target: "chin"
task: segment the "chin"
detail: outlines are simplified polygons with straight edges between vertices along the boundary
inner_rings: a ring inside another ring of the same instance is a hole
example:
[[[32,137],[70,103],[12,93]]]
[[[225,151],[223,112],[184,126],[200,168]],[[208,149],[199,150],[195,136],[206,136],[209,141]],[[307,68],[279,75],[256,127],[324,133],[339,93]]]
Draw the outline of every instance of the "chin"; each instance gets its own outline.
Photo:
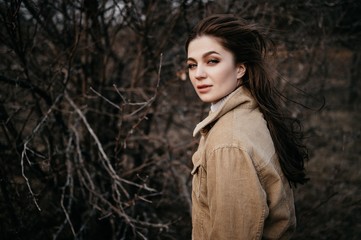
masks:
[[[200,97],[200,100],[205,103],[211,103],[215,101],[213,99],[205,98]]]
[[[222,98],[209,97],[203,96],[199,96],[200,100],[205,103],[215,103],[221,99],[223,98],[221,97]]]

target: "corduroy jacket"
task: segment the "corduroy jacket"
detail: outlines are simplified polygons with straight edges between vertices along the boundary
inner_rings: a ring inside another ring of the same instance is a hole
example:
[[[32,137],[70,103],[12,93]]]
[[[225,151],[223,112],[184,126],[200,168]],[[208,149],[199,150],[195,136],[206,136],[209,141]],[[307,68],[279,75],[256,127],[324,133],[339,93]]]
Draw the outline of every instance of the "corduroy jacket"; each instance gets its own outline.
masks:
[[[278,159],[266,122],[256,103],[249,92],[243,87],[239,87],[227,97],[222,106],[216,111],[211,113],[201,122],[196,126],[193,135],[201,134],[198,150],[193,154],[192,161],[194,166],[192,172],[193,177],[192,184],[192,240],[228,240],[269,239],[289,239],[295,229],[296,222],[293,193],[287,180],[281,170]]]

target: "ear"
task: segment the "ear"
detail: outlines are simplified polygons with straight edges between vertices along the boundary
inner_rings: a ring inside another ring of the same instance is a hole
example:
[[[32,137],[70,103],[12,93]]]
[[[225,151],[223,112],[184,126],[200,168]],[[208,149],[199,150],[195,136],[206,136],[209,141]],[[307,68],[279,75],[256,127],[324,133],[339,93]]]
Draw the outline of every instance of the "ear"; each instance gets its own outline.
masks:
[[[237,79],[239,79],[243,77],[246,71],[246,66],[243,64],[238,64],[237,67]]]

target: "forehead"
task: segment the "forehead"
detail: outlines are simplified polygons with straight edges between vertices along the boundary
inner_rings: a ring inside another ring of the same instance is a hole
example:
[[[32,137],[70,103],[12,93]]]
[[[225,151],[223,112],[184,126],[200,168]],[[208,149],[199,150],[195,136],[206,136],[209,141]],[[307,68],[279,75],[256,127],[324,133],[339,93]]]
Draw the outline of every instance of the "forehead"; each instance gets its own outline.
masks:
[[[207,36],[201,36],[194,39],[190,42],[188,48],[188,53],[187,51],[188,57],[194,58],[199,57],[200,57],[205,53],[214,51],[220,54],[221,55],[230,55],[231,53],[222,46],[221,41],[221,40],[215,37],[209,36],[205,35]]]

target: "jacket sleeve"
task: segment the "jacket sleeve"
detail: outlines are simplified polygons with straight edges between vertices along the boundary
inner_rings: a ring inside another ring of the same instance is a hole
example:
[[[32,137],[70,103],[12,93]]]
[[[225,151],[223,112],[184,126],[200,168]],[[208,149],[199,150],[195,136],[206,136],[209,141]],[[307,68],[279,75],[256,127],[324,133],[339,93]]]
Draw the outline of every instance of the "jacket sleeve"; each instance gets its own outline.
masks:
[[[241,149],[234,147],[223,147],[213,151],[207,160],[207,178],[208,200],[209,208],[210,212],[211,228],[208,239],[213,240],[240,239],[244,240],[251,239],[261,239],[263,230],[264,221],[268,214],[266,195],[262,187],[255,168],[249,155]]]

